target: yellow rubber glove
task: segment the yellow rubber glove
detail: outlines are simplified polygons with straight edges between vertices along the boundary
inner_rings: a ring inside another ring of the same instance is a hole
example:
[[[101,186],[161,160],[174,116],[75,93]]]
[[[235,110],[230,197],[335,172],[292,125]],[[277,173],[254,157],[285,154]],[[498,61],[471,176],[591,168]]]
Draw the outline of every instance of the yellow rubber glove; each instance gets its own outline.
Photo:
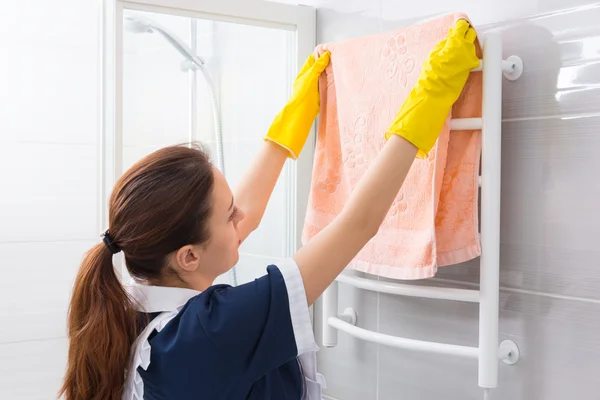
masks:
[[[320,110],[320,101],[318,87],[318,78],[327,66],[330,58],[330,52],[325,52],[317,60],[312,54],[305,62],[294,82],[292,94],[288,102],[275,118],[265,138],[288,150],[290,158],[297,159],[306,141],[313,123]]]
[[[418,80],[392,123],[385,136],[387,140],[393,133],[405,138],[419,149],[417,157],[421,158],[426,157],[428,153],[434,146],[453,105],[459,97],[468,78],[471,70],[479,66],[475,45],[476,33],[466,20],[459,20],[450,31],[446,38],[437,45],[430,54],[423,66]]]

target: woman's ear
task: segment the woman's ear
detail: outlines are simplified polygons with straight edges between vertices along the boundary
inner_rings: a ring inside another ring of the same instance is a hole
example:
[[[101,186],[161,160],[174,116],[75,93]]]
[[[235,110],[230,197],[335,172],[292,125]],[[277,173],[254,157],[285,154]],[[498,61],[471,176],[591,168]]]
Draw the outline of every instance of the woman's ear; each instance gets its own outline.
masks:
[[[204,251],[201,246],[187,245],[179,249],[175,254],[175,262],[178,268],[186,272],[194,272],[199,268],[201,259]]]

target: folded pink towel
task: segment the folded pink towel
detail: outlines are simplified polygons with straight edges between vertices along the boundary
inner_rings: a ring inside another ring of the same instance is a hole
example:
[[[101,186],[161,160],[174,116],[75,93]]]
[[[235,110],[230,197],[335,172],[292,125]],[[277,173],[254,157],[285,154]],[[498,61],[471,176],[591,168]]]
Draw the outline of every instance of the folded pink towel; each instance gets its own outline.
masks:
[[[325,227],[339,214],[356,184],[385,144],[384,133],[416,82],[421,66],[434,46],[443,39],[458,18],[467,18],[461,14],[452,14],[432,21],[387,33],[318,46],[316,50],[319,54],[329,49],[332,61],[321,78],[321,112],[309,203],[303,234],[305,242]],[[449,131],[449,119],[428,159],[416,160],[401,190],[397,196],[378,233],[355,258],[350,264],[350,268],[385,277],[400,279],[420,279],[434,276],[438,267],[465,261],[480,256],[477,213],[479,164],[481,148],[481,131]],[[481,73],[472,73],[462,94],[452,111],[452,118],[481,117]]]

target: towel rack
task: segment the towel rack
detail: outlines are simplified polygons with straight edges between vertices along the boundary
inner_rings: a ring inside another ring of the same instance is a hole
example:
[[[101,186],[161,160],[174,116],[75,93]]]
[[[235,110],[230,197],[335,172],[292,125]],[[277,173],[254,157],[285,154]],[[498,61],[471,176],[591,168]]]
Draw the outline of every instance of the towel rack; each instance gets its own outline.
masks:
[[[489,32],[483,40],[483,59],[476,71],[483,71],[483,87],[482,118],[452,119],[451,130],[482,130],[481,193],[481,231],[480,290],[435,287],[378,281],[341,274],[321,296],[323,332],[322,342],[325,347],[336,346],[338,330],[359,339],[391,347],[478,359],[478,385],[487,390],[498,386],[498,359],[512,365],[518,361],[520,355],[517,345],[508,339],[498,345],[499,301],[500,205],[502,76],[511,81],[518,79],[524,70],[520,57],[512,56],[503,61],[502,54],[502,38],[499,32]],[[338,282],[366,290],[389,294],[466,302],[479,303],[479,346],[471,347],[402,338],[371,331],[356,326],[356,312],[350,307],[338,316]]]

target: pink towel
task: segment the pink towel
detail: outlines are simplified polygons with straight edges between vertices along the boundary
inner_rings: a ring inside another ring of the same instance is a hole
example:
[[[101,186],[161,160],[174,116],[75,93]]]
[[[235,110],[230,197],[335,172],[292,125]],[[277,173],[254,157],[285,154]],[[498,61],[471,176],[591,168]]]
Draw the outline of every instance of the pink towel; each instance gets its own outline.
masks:
[[[384,133],[417,80],[421,66],[434,46],[444,38],[457,18],[467,18],[461,14],[452,14],[425,23],[387,33],[318,46],[315,52],[331,51],[331,61],[320,81],[321,95],[321,112],[309,203],[303,234],[305,242],[325,227],[339,214],[355,186],[385,143]],[[355,258],[350,264],[350,268],[385,277],[399,279],[420,279],[434,276],[438,266],[460,263],[480,255],[477,212],[479,164],[481,148],[481,131],[449,131],[449,118],[436,145],[427,159],[415,161],[401,190],[397,196],[378,233]],[[481,73],[472,73],[462,94],[452,111],[452,118],[481,117]]]

